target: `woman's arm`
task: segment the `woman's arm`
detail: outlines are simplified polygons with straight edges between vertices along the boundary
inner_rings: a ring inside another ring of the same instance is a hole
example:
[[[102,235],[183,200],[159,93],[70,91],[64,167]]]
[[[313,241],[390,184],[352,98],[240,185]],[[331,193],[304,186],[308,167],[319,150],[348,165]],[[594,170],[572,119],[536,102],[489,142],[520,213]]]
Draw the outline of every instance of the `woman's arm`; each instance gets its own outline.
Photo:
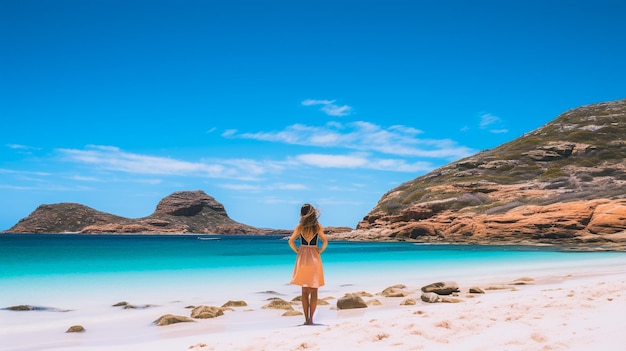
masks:
[[[317,251],[321,254],[326,248],[328,244],[328,240],[324,233],[324,230],[322,226],[320,224],[319,233],[319,238],[321,239],[322,243],[321,249],[320,247]]]
[[[288,243],[292,250],[296,253],[298,253],[298,249],[295,244],[295,240],[297,239],[299,231],[298,229],[299,225],[294,229],[294,231],[290,237]]]

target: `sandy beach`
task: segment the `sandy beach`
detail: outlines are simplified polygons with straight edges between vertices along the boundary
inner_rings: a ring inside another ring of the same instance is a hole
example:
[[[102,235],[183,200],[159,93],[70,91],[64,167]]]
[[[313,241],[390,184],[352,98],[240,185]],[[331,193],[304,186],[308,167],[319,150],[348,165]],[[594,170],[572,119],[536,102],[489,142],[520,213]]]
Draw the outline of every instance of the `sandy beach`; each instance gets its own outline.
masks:
[[[229,308],[219,317],[161,326],[152,324],[158,317],[167,314],[190,316],[190,306],[207,305],[220,306],[227,301],[209,300],[173,301],[126,310],[108,305],[105,311],[86,308],[69,313],[34,311],[21,312],[1,311],[3,321],[0,336],[5,350],[311,350],[590,350],[622,350],[626,342],[626,334],[623,330],[626,313],[626,266],[621,258],[613,263],[585,268],[577,267],[562,267],[545,270],[534,269],[524,274],[488,276],[460,276],[454,280],[460,290],[454,303],[428,303],[421,300],[421,286],[435,282],[429,280],[419,284],[398,281],[404,297],[386,297],[380,293],[389,286],[384,285],[365,291],[354,285],[320,288],[320,298],[329,303],[318,306],[314,326],[302,326],[303,316],[283,316],[284,310],[263,308],[272,297],[290,301],[297,296],[298,286],[284,286],[286,293],[274,291],[260,292],[246,296],[247,306]],[[337,310],[337,300],[347,293],[360,293],[368,308]],[[80,333],[65,333],[68,326],[82,324],[87,331]],[[384,277],[376,276],[370,278],[370,288],[383,281]],[[485,293],[468,293],[470,287],[479,287]],[[300,311],[299,303],[292,303],[294,310]]]

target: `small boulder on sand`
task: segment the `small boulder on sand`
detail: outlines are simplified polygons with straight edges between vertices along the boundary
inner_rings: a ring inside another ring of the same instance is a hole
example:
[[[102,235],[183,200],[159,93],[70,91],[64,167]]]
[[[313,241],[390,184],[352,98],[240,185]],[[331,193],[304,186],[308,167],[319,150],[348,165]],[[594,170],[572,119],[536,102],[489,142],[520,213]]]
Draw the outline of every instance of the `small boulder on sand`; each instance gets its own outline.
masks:
[[[289,310],[293,310],[291,303],[279,298],[274,298],[276,299],[273,299],[267,304],[261,307],[264,309],[276,309]]]
[[[338,299],[337,304],[337,309],[347,309],[364,308],[368,307],[368,306],[361,297],[356,294],[351,294],[349,293]]]
[[[227,307],[243,307],[248,306],[246,302],[241,300],[233,301],[234,300],[230,300],[221,306],[224,308]]]
[[[175,315],[169,314],[167,314],[160,317],[156,320],[153,323],[158,326],[164,326],[177,323],[186,322],[195,322],[194,320],[188,317],[184,316]]]
[[[85,328],[83,326],[79,325],[74,325],[67,329],[66,333],[76,333],[85,332]]]
[[[214,318],[215,318],[224,314],[221,308],[214,306],[206,306],[202,305],[204,306],[199,306],[194,308],[191,313],[191,318],[203,319]]]

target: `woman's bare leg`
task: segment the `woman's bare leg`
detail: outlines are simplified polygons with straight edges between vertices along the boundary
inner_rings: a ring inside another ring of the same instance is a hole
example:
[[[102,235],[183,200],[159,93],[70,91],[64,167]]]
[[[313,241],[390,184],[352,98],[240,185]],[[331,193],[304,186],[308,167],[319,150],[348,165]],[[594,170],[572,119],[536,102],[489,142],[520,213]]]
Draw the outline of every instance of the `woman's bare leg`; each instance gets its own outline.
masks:
[[[311,320],[310,309],[311,289],[307,287],[302,287],[302,294],[301,298],[303,310],[305,318],[305,324],[307,325],[312,323]]]
[[[310,293],[309,310],[310,308],[309,315],[309,324],[313,324],[313,316],[315,312],[317,306],[318,298],[318,288],[310,288]]]

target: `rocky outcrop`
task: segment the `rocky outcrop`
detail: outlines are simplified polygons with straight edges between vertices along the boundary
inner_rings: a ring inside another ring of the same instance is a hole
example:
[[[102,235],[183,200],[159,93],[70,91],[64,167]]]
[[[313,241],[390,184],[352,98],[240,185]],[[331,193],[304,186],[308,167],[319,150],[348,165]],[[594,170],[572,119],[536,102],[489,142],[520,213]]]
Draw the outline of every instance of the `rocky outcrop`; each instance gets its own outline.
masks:
[[[69,232],[84,233],[158,234],[180,234],[184,233],[207,234],[261,234],[280,233],[281,231],[253,227],[232,220],[228,215],[223,205],[202,191],[198,190],[176,192],[166,197],[159,202],[154,213],[144,218],[133,219],[121,217],[98,211],[83,205],[72,203],[64,203],[39,206],[35,211],[4,233],[65,233]]]
[[[406,240],[435,243],[506,244],[547,244],[566,245],[581,249],[626,249],[626,100],[586,106],[566,112],[548,124],[511,142],[450,164],[396,187],[383,196],[373,210],[365,216],[354,231],[332,235],[331,239],[364,240]]]

